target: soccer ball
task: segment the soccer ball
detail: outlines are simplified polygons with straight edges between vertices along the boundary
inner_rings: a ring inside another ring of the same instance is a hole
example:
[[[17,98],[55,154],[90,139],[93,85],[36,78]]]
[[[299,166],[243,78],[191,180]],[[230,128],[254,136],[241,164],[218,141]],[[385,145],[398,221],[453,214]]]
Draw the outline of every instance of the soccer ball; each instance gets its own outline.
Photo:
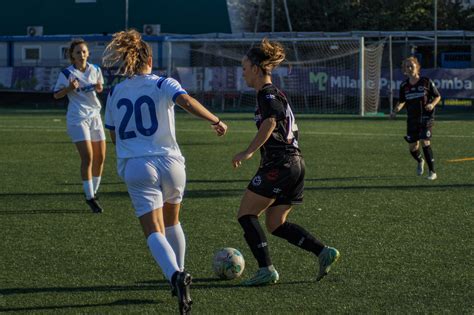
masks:
[[[223,248],[216,252],[213,259],[213,271],[219,278],[228,280],[233,279],[239,277],[242,273],[245,267],[245,261],[242,255],[238,250],[233,248],[227,247],[228,248]]]

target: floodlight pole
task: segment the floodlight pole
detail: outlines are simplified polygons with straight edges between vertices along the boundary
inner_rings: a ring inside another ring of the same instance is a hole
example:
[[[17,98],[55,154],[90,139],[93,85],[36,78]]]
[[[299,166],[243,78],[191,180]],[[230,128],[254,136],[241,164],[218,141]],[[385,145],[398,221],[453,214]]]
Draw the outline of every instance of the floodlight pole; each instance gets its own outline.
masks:
[[[437,24],[437,0],[434,0],[434,67],[436,70],[437,66],[437,53],[438,47]]]
[[[129,29],[128,28],[128,27],[129,21],[128,23],[129,17],[129,1],[127,0],[125,0],[125,30]]]

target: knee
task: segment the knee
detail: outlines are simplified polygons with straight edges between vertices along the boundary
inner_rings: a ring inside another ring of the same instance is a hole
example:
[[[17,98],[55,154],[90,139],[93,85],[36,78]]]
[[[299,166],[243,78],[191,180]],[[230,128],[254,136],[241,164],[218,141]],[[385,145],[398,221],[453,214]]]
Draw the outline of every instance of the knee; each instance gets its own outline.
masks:
[[[417,151],[419,148],[419,143],[417,142],[415,143],[413,143],[409,145],[409,150],[413,152],[413,151]]]
[[[91,167],[92,163],[92,156],[89,155],[85,155],[81,157],[81,163],[82,167]]]
[[[265,221],[266,228],[269,233],[273,234],[274,231],[285,222],[283,219],[284,218],[276,218],[268,217],[267,215],[266,219],[266,223]]]
[[[427,147],[430,146],[431,142],[430,144],[430,140],[424,140],[422,144],[423,147]]]

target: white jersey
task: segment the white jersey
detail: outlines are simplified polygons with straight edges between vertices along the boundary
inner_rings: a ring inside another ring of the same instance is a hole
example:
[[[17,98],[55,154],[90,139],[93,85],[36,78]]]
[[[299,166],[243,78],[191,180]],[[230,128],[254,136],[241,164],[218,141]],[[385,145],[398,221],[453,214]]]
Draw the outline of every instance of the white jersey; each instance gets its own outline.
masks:
[[[101,105],[96,93],[95,88],[95,84],[104,82],[101,70],[98,66],[87,63],[85,72],[81,72],[72,65],[65,69],[60,73],[53,92],[55,93],[68,86],[70,81],[77,79],[79,82],[79,88],[66,94],[69,100],[67,115],[67,124],[80,124],[84,119],[100,116]]]
[[[151,74],[135,76],[127,79],[116,85],[109,93],[106,106],[105,125],[107,129],[114,130],[116,135],[116,147],[118,159],[160,155],[167,156],[182,156],[176,140],[175,131],[174,105],[176,99],[180,94],[188,94],[175,79],[156,76]]]

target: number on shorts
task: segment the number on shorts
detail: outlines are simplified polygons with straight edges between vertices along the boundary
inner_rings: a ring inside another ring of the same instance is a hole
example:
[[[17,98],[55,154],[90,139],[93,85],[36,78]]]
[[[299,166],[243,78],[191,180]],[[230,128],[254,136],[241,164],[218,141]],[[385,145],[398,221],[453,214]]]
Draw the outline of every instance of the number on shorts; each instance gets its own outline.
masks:
[[[117,104],[117,108],[124,106],[126,107],[126,111],[124,116],[120,124],[119,129],[119,137],[123,140],[137,137],[137,133],[133,130],[125,131],[133,114],[135,113],[134,117],[135,117],[136,128],[139,133],[145,136],[151,136],[157,131],[158,127],[158,123],[156,115],[156,110],[154,102],[149,96],[145,95],[140,97],[136,101],[134,105],[131,100],[124,98],[120,99]],[[142,117],[141,106],[146,103],[149,111],[149,116],[151,121],[151,125],[149,128],[145,128],[143,124],[143,119]]]

